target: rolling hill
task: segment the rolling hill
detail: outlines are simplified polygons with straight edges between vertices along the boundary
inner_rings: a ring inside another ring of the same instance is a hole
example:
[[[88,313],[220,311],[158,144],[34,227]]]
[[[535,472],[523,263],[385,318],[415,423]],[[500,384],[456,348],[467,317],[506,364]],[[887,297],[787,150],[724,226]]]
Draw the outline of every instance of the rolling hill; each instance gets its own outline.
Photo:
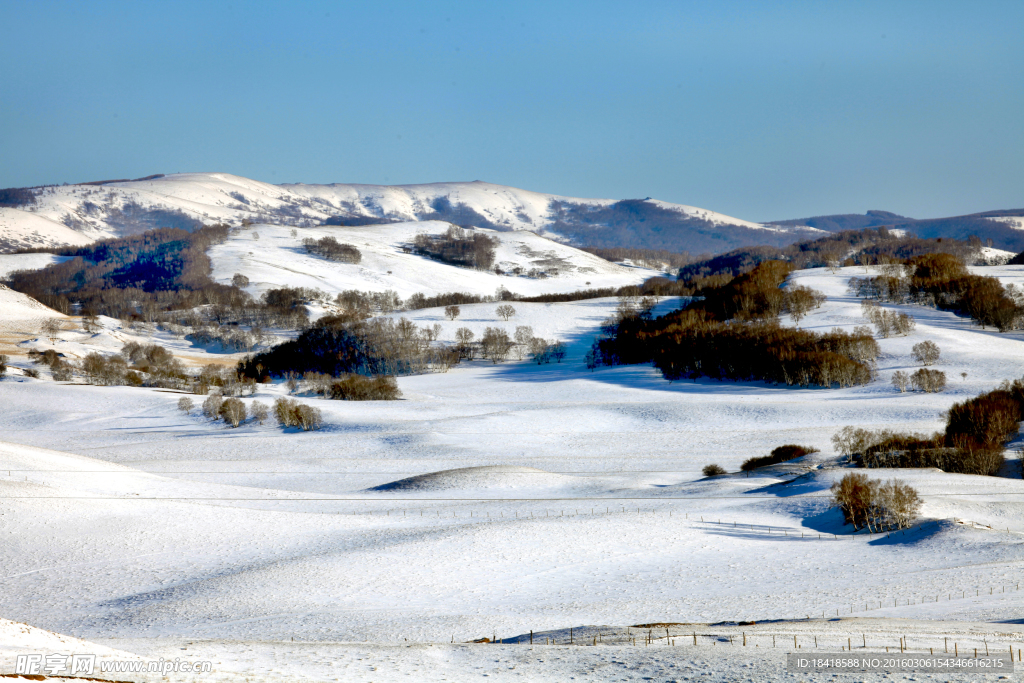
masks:
[[[79,243],[161,227],[190,228],[200,223],[225,222],[236,226],[244,221],[301,227],[438,220],[501,231],[529,230],[577,246],[615,247],[620,246],[693,252],[719,252],[749,244],[782,245],[824,233],[813,227],[767,226],[696,207],[644,199],[584,199],[540,193],[478,181],[396,186],[353,184],[310,185],[304,184],[274,185],[223,173],[187,173],[128,180],[32,188],[33,201],[0,208],[0,252],[19,248]]]

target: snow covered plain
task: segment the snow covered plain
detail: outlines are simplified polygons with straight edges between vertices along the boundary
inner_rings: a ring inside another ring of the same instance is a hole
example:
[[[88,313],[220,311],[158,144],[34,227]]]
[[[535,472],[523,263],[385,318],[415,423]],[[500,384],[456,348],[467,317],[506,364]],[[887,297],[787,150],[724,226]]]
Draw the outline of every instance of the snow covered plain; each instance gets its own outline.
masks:
[[[864,638],[870,651],[896,647],[904,634],[915,653],[943,647],[947,636],[962,649],[1023,647],[1024,594],[1017,590],[1024,553],[1023,480],[913,470],[868,472],[875,477],[900,476],[919,489],[925,501],[920,528],[892,536],[851,536],[828,504],[828,486],[846,472],[836,464],[829,437],[844,425],[931,432],[941,428],[943,409],[1024,372],[1022,333],[999,334],[942,311],[903,306],[918,322],[912,335],[880,340],[879,379],[869,386],[827,391],[708,381],[668,383],[648,366],[586,370],[581,357],[616,300],[594,300],[563,304],[514,304],[518,314],[506,323],[495,318],[493,304],[468,305],[453,323],[437,308],[402,314],[421,324],[439,323],[446,342],[458,327],[531,325],[536,335],[568,342],[569,354],[562,364],[474,361],[446,373],[399,378],[403,401],[355,403],[313,401],[325,411],[325,431],[299,434],[269,425],[231,429],[176,410],[176,392],[67,385],[15,376],[0,383],[0,535],[0,616],[148,657],[186,656],[218,661],[217,675],[374,681],[395,679],[638,680],[808,679],[784,673],[784,653],[796,635],[802,647],[831,651]],[[864,269],[798,271],[793,279],[825,292],[830,300],[800,323],[811,330],[866,324],[845,283]],[[943,394],[896,393],[887,380],[896,369],[911,369],[910,346],[927,338],[939,344],[950,387]],[[822,453],[746,475],[702,479],[699,468],[713,461],[734,472],[742,461],[786,442],[817,446]],[[662,623],[672,637],[649,646],[634,625]],[[1024,267],[1006,266],[978,271],[1020,284]],[[268,402],[285,391],[279,384],[262,386],[254,399]],[[493,635],[516,644],[459,645]]]

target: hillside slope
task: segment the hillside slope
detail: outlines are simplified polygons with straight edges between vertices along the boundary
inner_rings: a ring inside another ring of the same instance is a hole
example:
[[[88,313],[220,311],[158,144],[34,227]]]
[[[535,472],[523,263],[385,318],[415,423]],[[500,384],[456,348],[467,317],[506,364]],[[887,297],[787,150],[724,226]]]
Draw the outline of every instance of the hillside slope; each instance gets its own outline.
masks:
[[[250,279],[249,292],[257,296],[268,289],[285,286],[318,288],[331,294],[350,289],[375,291],[394,290],[403,298],[417,292],[432,295],[453,291],[492,296],[500,286],[519,294],[528,295],[637,284],[661,273],[650,269],[612,263],[591,254],[526,231],[502,232],[480,229],[476,231],[499,239],[494,262],[505,274],[451,265],[408,251],[416,235],[422,233],[434,235],[444,233],[449,224],[438,221],[352,227],[329,226],[296,230],[282,226],[256,225],[249,231],[239,231],[209,250],[215,280],[228,285],[236,272]],[[306,253],[301,240],[328,236],[353,245],[363,254],[359,264],[342,263]]]
[[[578,245],[638,247],[696,252],[719,252],[750,243],[785,244],[823,232],[811,227],[766,226],[696,207],[650,200],[583,199],[540,193],[478,181],[396,186],[352,184],[311,185],[301,184],[274,185],[223,173],[184,173],[130,181],[36,188],[34,202],[6,211],[0,218],[0,251],[29,246],[75,243],[77,233],[86,241],[143,231],[155,227],[191,227],[199,223],[225,222],[236,225],[244,221],[301,227],[317,226],[329,221],[337,224],[437,220],[504,231],[529,230]]]

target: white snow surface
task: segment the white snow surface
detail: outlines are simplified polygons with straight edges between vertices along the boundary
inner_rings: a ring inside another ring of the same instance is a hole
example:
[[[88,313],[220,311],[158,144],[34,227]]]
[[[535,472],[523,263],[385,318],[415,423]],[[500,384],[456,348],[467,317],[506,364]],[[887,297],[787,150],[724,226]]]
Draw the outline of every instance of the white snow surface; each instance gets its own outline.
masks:
[[[171,211],[185,220],[207,223],[223,222],[238,226],[243,220],[308,227],[318,225],[331,216],[344,215],[397,218],[416,222],[418,216],[430,213],[433,201],[443,197],[455,205],[462,203],[502,229],[546,232],[551,222],[550,207],[552,200],[605,207],[618,199],[585,199],[540,193],[478,181],[394,186],[355,184],[292,184],[274,185],[226,173],[182,173],[146,180],[99,184],[44,187],[36,197],[36,203],[15,209],[0,208],[0,251],[24,247],[81,244],[131,231],[171,224],[165,216],[152,225],[139,223],[139,215],[148,210]],[[776,226],[766,226],[693,206],[649,200],[664,208],[707,220],[717,225],[780,231]]]
[[[651,269],[617,264],[527,231],[503,232],[481,229],[473,230],[501,240],[494,260],[507,274],[455,266],[405,251],[418,233],[441,235],[451,226],[446,222],[430,221],[356,227],[329,227],[309,228],[298,231],[282,226],[260,225],[233,234],[224,242],[209,249],[214,280],[227,284],[237,272],[250,278],[249,292],[257,296],[268,289],[285,286],[318,288],[332,295],[347,289],[375,291],[394,290],[403,298],[417,292],[432,295],[447,292],[461,292],[491,296],[500,286],[526,296],[532,295],[638,284],[661,273]],[[331,236],[360,250],[362,257],[360,264],[343,263],[307,253],[302,245],[302,239],[317,239]],[[551,275],[543,278],[525,276],[532,270],[550,271]],[[517,266],[525,273],[519,276],[510,273]]]
[[[61,222],[53,211],[45,214],[8,207],[0,207],[0,250],[11,251],[17,249],[63,245],[85,245],[104,234],[98,231],[78,231]]]
[[[437,309],[400,313],[420,325],[441,324],[440,344],[453,340],[455,328],[530,325],[538,336],[566,341],[568,354],[563,364],[469,362],[443,373],[398,378],[404,398],[390,402],[335,402],[299,395],[324,411],[325,430],[306,433],[250,423],[235,430],[176,409],[179,393],[149,389],[64,385],[15,375],[0,381],[0,578],[0,615],[146,657],[187,656],[218,661],[218,676],[359,680],[498,678],[502,680],[686,680],[806,680],[785,673],[782,640],[819,638],[821,651],[837,652],[850,638],[880,649],[906,634],[915,653],[942,646],[947,635],[965,647],[1021,647],[1024,594],[1018,590],[1024,553],[1024,481],[1017,477],[979,477],[928,470],[867,470],[868,476],[907,480],[924,498],[921,524],[904,535],[851,535],[829,503],[828,487],[847,472],[832,450],[830,436],[844,425],[926,432],[941,429],[947,407],[1024,373],[1024,333],[987,331],[954,314],[918,306],[896,306],[917,319],[913,334],[879,340],[878,379],[865,387],[819,390],[709,381],[667,383],[650,366],[586,369],[581,357],[618,301],[607,299],[558,304],[522,304],[508,323],[495,319],[494,304],[468,305],[454,322]],[[828,301],[800,322],[814,331],[867,324],[846,285],[859,268],[797,271],[792,279],[826,293]],[[944,394],[897,393],[888,382],[894,370],[915,370],[910,347],[925,338],[937,342],[949,384]],[[743,461],[787,442],[815,446],[822,452],[744,476],[701,477],[700,468],[714,461],[734,473]],[[649,647],[626,645],[625,626],[670,622],[670,638]],[[1024,283],[1024,266],[976,268],[1005,282]],[[277,382],[242,400],[270,402],[287,391]],[[492,634],[516,645],[459,645]],[[755,640],[745,650],[723,638],[743,632]],[[665,298],[658,314],[680,304]],[[600,634],[602,645],[578,647]]]
[[[1020,230],[1024,230],[1024,217],[1020,216],[1005,216],[1001,217],[990,217],[989,220],[995,221],[1007,224],[1009,227]]]

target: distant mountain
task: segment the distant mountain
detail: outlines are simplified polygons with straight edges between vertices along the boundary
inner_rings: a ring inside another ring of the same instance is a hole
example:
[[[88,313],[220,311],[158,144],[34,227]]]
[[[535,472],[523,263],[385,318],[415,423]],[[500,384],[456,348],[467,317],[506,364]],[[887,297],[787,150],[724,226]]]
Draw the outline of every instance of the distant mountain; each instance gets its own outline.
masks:
[[[101,238],[135,233],[156,227],[192,228],[202,223],[240,224],[245,221],[303,227],[438,220],[502,231],[527,230],[571,245],[608,248],[618,247],[716,254],[751,245],[778,247],[844,230],[883,226],[904,230],[922,237],[967,238],[974,234],[1002,249],[1024,251],[1024,210],[996,211],[950,218],[919,220],[883,211],[870,211],[863,215],[835,215],[762,223],[744,220],[705,209],[650,199],[584,199],[542,193],[477,181],[394,186],[355,184],[271,184],[223,173],[188,173],[60,186],[0,189],[0,253],[26,247],[87,243]]]
[[[954,217],[927,219],[914,219],[883,211],[868,211],[865,215],[843,214],[772,222],[765,224],[789,228],[812,227],[831,232],[884,226],[891,229],[897,229],[926,239],[943,238],[966,240],[975,235],[987,244],[991,240],[991,246],[1000,249],[1018,252],[1024,250],[1024,209],[991,211]]]
[[[890,212],[873,210],[863,214],[845,214],[831,215],[781,221],[771,221],[770,225],[786,226],[791,227],[808,226],[831,232],[837,232],[845,230],[853,230],[892,224],[897,221],[914,220]]]
[[[700,208],[648,199],[625,200],[576,198],[540,193],[478,181],[396,186],[349,184],[314,185],[300,184],[274,185],[223,173],[191,173],[60,186],[0,191],[0,224],[0,252],[26,247],[88,242],[105,237],[139,232],[156,227],[191,228],[201,223],[223,222],[236,225],[246,221],[304,227],[437,220],[504,231],[527,230],[576,246],[623,247],[717,253],[748,244],[784,245],[824,233],[813,226],[763,225]]]

